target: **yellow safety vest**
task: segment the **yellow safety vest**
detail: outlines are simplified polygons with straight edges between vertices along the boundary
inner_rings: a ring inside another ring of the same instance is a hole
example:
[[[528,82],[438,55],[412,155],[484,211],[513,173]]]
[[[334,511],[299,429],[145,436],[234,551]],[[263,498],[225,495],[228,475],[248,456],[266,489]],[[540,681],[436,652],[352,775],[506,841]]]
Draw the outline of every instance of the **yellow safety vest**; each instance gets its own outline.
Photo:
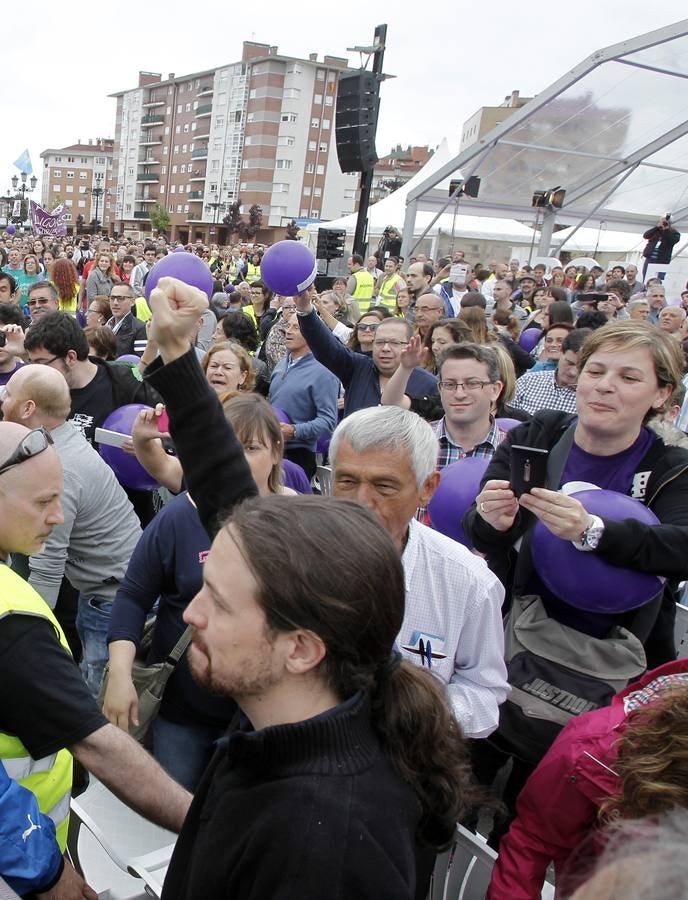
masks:
[[[57,841],[61,850],[65,850],[67,839],[72,781],[72,757],[68,749],[61,749],[56,753],[35,761],[17,736],[0,731],[0,757],[9,776],[34,794],[41,811],[52,819],[55,825]],[[40,595],[25,581],[4,563],[0,563],[0,619],[13,614],[24,614],[47,619],[53,626],[62,645],[69,654],[69,647],[63,632],[54,615]]]
[[[150,320],[153,314],[145,298],[146,297],[138,297],[135,302],[134,313],[135,317],[144,322]]]
[[[354,299],[361,300],[368,300],[372,299],[374,291],[375,281],[372,275],[366,269],[360,269],[352,274],[356,282],[356,287],[352,295]]]
[[[260,280],[261,276],[261,270],[260,265],[257,266],[250,262],[247,267],[246,280],[247,282],[252,283],[255,281]]]
[[[397,272],[384,277],[381,283],[377,298],[380,302],[387,306],[390,305],[395,306],[397,297],[396,285],[403,281]]]

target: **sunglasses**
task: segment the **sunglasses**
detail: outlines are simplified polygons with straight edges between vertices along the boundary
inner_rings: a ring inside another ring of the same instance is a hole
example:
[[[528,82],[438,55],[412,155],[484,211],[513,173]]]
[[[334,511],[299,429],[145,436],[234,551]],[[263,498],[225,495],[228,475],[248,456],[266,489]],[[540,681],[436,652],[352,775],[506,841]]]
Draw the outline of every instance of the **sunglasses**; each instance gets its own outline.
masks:
[[[47,430],[43,426],[29,432],[22,440],[16,449],[11,455],[0,467],[0,474],[1,474],[33,457],[38,455],[53,444],[53,439]]]

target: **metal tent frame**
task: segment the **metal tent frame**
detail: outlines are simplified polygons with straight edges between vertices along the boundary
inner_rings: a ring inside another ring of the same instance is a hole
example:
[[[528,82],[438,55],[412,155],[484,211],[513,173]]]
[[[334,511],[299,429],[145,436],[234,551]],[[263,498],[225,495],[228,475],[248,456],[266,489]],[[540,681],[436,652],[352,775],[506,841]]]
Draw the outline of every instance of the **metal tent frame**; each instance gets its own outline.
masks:
[[[548,255],[553,229],[557,218],[577,228],[587,223],[623,226],[626,230],[647,228],[668,210],[676,224],[688,217],[688,19],[675,23],[595,52],[408,193],[401,254],[407,259],[418,241],[413,238],[417,210],[434,209],[438,216],[458,198],[458,189],[451,197],[436,187],[452,176],[467,180],[472,174],[482,177],[480,199],[465,202],[462,210],[482,215],[533,220],[533,211],[530,200],[534,191],[564,185],[567,197],[561,210],[546,209],[542,221],[538,255]]]

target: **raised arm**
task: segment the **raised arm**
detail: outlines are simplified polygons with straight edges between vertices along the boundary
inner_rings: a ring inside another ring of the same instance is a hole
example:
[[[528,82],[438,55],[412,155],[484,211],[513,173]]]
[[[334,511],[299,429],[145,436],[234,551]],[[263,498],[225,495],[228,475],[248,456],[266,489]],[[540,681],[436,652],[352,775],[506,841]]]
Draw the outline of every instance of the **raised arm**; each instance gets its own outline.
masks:
[[[303,294],[295,298],[300,329],[310,349],[317,360],[339,378],[346,389],[349,385],[355,368],[356,354],[349,348],[344,346],[331,332],[318,316],[307,294]]]
[[[170,421],[170,430],[190,493],[196,503],[201,521],[212,539],[237,502],[258,492],[244,454],[243,448],[226,419],[216,394],[208,384],[189,340],[199,318],[207,305],[207,299],[202,292],[173,278],[162,278],[151,294],[150,301],[153,312],[152,334],[160,349],[160,358],[147,369],[146,382],[153,385],[165,401]]]
[[[381,405],[395,405],[407,409],[411,408],[411,400],[405,393],[408,382],[415,368],[424,364],[430,351],[422,346],[421,336],[415,335],[409,340],[406,349],[402,351],[399,366],[387,383],[381,395]]]

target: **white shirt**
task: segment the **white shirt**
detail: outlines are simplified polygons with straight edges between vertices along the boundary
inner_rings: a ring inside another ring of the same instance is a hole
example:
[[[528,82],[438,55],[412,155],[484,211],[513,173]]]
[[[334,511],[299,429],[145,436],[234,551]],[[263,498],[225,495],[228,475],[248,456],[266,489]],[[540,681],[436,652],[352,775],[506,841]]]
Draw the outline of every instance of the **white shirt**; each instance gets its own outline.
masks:
[[[430,639],[432,650],[446,655],[445,659],[433,659],[432,672],[446,684],[454,713],[469,738],[484,738],[496,729],[499,721],[499,706],[507,697],[509,690],[504,654],[504,637],[501,610],[505,589],[482,559],[457,542],[412,519],[402,561],[405,573],[406,593],[405,616],[397,642],[405,658],[421,666],[419,654],[403,650],[404,646],[418,646],[419,638]]]

